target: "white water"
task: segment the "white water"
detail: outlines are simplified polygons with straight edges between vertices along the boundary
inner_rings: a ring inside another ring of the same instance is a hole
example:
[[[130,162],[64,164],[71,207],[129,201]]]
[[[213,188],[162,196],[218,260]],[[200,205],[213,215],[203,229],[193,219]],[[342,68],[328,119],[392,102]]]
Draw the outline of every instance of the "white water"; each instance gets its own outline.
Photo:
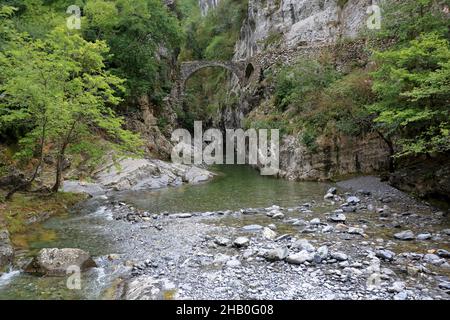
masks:
[[[14,278],[20,274],[20,271],[18,270],[12,270],[11,268],[11,270],[7,272],[2,274],[0,277],[0,287],[1,287],[10,283]]]

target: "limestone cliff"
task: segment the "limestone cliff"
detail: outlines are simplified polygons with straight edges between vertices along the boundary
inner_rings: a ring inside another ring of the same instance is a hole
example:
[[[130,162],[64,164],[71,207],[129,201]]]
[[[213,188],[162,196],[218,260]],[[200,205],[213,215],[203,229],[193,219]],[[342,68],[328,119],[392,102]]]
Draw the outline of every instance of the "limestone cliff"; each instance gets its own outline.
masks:
[[[231,107],[223,111],[221,116],[224,127],[243,126],[243,120],[251,112],[258,112],[272,97],[273,87],[267,83],[264,74],[275,65],[289,64],[300,55],[314,56],[325,50],[331,50],[335,65],[343,70],[355,63],[364,66],[367,62],[367,56],[358,41],[348,43],[346,47],[336,46],[340,39],[354,39],[365,25],[368,18],[367,8],[375,2],[371,0],[350,0],[346,1],[332,0],[248,0],[248,15],[242,26],[239,40],[236,44],[234,60],[245,60],[254,63],[256,76],[242,88],[240,105]],[[389,148],[375,133],[357,137],[348,137],[341,135],[333,137],[323,137],[318,140],[318,148],[313,152],[301,143],[299,137],[287,136],[283,138],[280,148],[280,176],[294,180],[322,180],[355,173],[369,173],[386,170],[389,163]]]
[[[248,15],[242,27],[240,38],[236,45],[235,59],[246,59],[262,51],[275,42],[281,46],[288,48],[292,48],[305,44],[309,45],[323,43],[331,43],[340,38],[354,37],[365,24],[367,17],[367,8],[372,4],[373,0],[281,0],[249,0]]]

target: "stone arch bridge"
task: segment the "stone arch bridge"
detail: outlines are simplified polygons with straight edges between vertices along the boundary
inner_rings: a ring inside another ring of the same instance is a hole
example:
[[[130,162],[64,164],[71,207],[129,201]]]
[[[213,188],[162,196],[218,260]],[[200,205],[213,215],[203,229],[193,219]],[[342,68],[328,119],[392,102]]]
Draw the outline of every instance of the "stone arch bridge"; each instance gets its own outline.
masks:
[[[243,87],[248,84],[257,72],[257,64],[253,61],[247,61],[243,60],[239,61],[211,61],[201,60],[199,61],[190,61],[181,63],[176,81],[171,94],[171,98],[176,103],[178,103],[183,95],[186,83],[189,78],[198,71],[205,68],[216,67],[224,68],[230,71],[238,78],[240,86]]]

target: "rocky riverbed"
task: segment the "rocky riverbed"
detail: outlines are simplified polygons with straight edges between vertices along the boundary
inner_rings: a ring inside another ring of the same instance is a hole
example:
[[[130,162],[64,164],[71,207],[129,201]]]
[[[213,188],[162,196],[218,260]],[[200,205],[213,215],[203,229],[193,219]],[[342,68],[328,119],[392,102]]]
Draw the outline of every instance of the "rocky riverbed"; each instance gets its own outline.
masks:
[[[276,205],[266,208],[248,208],[235,211],[195,212],[153,214],[119,203],[112,205],[111,211],[114,219],[131,225],[127,235],[121,235],[116,239],[132,239],[140,259],[124,262],[130,269],[128,276],[118,284],[114,297],[120,299],[158,299],[165,298],[190,299],[448,299],[450,291],[449,272],[449,250],[450,231],[445,214],[413,199],[373,178],[361,178],[342,183],[338,190],[332,187],[321,202],[303,203],[296,207],[283,208]]]
[[[118,197],[98,197],[98,209],[89,215],[109,222],[103,227],[92,225],[92,229],[99,230],[97,237],[108,243],[108,248],[92,254],[98,267],[87,272],[86,279],[94,273],[96,278],[85,282],[88,287],[94,284],[98,287],[95,294],[87,297],[114,299],[396,299],[448,299],[450,291],[449,273],[450,228],[447,214],[391,188],[374,177],[363,177],[342,182],[318,197],[294,206],[281,206],[276,203],[266,207],[194,212],[188,211],[152,212],[123,201]],[[98,277],[108,280],[98,284]]]

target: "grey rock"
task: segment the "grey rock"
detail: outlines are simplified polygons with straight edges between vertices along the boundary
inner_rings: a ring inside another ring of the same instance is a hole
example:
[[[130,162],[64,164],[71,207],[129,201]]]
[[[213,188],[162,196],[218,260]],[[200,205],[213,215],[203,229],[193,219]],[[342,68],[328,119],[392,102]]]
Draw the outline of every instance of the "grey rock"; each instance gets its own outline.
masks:
[[[25,269],[25,272],[40,274],[51,276],[65,276],[70,266],[77,266],[82,272],[97,265],[88,253],[80,249],[65,248],[63,249],[51,248],[49,249],[41,249],[38,254]]]
[[[362,228],[350,227],[347,231],[347,233],[351,234],[355,234],[364,236],[364,230]]]
[[[262,234],[265,239],[273,240],[275,239],[277,234],[272,230],[269,228],[265,227],[263,230]]]
[[[332,187],[328,189],[327,194],[330,193],[328,194],[333,194],[333,195],[337,194],[337,188],[333,187]]]
[[[418,235],[417,236],[417,240],[427,240],[431,239],[432,235],[429,233],[423,233]]]
[[[268,261],[279,261],[283,260],[288,256],[289,252],[287,248],[283,247],[284,248],[278,248],[272,249],[266,252],[264,256]]]
[[[324,260],[328,258],[329,252],[328,247],[325,245],[318,248],[316,254],[320,259],[320,260]]]
[[[394,259],[395,255],[395,253],[389,250],[386,249],[376,250],[376,257],[389,261],[392,261]]]
[[[286,216],[282,213],[280,212],[275,214],[271,217],[274,219],[282,219]]]
[[[304,239],[299,239],[301,240],[297,240],[292,246],[294,248],[296,248],[307,251],[308,252],[314,252],[315,250],[315,248],[308,240]]]
[[[401,292],[397,294],[392,298],[395,300],[406,300],[408,296],[408,294],[404,291]]]
[[[343,214],[333,214],[329,219],[334,222],[345,222],[346,220],[346,216]]]
[[[415,238],[413,231],[407,230],[395,234],[394,237],[395,238],[399,240],[407,241],[416,239]]]
[[[243,247],[247,247],[249,245],[250,241],[247,237],[239,237],[235,239],[233,243],[234,246],[239,248]]]
[[[394,293],[399,293],[405,290],[405,286],[404,282],[398,281],[397,281],[393,283],[391,287],[388,288],[388,291]]]
[[[315,218],[313,219],[309,222],[311,225],[319,225],[321,222],[319,218]]]
[[[334,197],[335,196],[331,193],[328,193],[324,195],[324,199],[333,199]]]
[[[344,253],[340,252],[332,252],[331,255],[332,258],[338,261],[344,261],[348,260],[348,256]]]
[[[259,231],[263,229],[263,226],[255,224],[251,225],[248,225],[243,227],[242,229],[245,231],[250,231],[248,232],[255,231]]]
[[[443,281],[438,284],[439,288],[440,288],[444,290],[450,290],[450,282],[446,281]]]
[[[214,257],[214,259],[213,263],[217,265],[222,265],[227,263],[231,258],[229,255],[225,255],[225,254],[220,253]]]
[[[226,246],[230,244],[231,242],[231,240],[223,237],[215,237],[214,242],[215,243],[220,246]]]
[[[437,252],[436,252],[439,257],[446,258],[450,258],[450,252],[446,250],[442,249],[438,249]]]
[[[441,258],[437,255],[433,254],[425,254],[423,258],[424,262],[429,263],[435,265],[440,265],[444,263],[445,263],[445,259]]]
[[[350,204],[356,204],[360,203],[360,199],[358,197],[354,196],[351,196],[347,198],[346,202]]]
[[[182,219],[191,218],[192,216],[192,214],[190,213],[178,213],[174,214],[170,214],[169,217],[172,218],[178,218]]]
[[[239,260],[235,259],[232,259],[228,261],[227,260],[226,265],[227,267],[234,268],[241,266],[241,262]]]
[[[286,261],[289,263],[294,264],[298,264],[296,265],[302,264],[306,262],[312,262],[314,258],[314,253],[309,252],[305,250],[303,250],[298,253],[292,254],[291,253],[288,257],[287,255]]]

